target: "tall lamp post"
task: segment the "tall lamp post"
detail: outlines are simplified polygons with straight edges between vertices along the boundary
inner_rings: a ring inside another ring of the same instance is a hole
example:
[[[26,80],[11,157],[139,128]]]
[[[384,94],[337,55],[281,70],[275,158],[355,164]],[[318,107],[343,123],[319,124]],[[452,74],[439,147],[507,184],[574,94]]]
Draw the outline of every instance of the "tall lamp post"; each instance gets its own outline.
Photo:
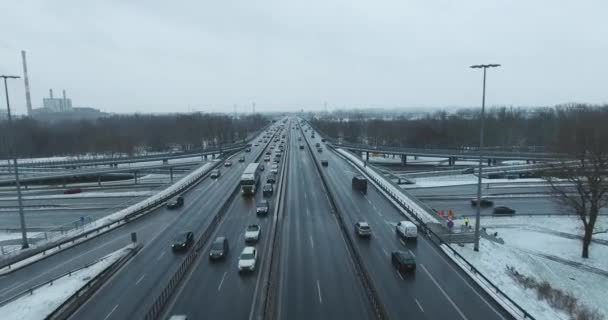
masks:
[[[481,65],[473,65],[469,68],[478,69],[483,69],[483,81],[482,104],[480,124],[480,130],[479,149],[478,151],[479,155],[478,174],[477,197],[476,210],[475,231],[474,235],[475,239],[474,246],[474,251],[479,251],[480,227],[480,215],[482,192],[482,170],[484,139],[484,124],[485,102],[486,80],[486,70],[489,68],[493,68],[500,67],[500,64],[485,64]]]
[[[29,247],[26,230],[22,201],[21,188],[19,178],[17,158],[15,147],[15,140],[13,134],[12,118],[10,108],[9,96],[8,92],[7,83],[7,79],[17,79],[20,77],[16,76],[0,75],[0,78],[3,78],[5,90],[7,110],[8,123],[8,127],[9,141],[9,152],[13,159],[13,165],[14,169],[17,193],[18,203],[18,207],[20,219],[22,238],[22,249],[30,248]]]

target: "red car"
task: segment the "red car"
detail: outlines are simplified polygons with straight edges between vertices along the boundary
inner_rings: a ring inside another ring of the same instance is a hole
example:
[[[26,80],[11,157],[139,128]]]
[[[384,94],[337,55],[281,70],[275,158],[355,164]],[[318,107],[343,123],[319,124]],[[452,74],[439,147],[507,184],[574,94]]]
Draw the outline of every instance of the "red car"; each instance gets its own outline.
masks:
[[[83,190],[80,188],[70,188],[72,189],[67,189],[62,193],[67,194],[77,194],[82,192]]]

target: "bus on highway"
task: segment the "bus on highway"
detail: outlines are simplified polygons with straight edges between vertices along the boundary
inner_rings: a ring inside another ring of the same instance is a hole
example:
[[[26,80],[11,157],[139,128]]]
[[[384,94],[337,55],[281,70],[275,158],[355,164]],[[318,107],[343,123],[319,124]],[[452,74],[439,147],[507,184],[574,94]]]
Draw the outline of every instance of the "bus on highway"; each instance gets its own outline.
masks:
[[[261,175],[261,168],[259,163],[250,163],[246,168],[241,177],[240,186],[241,184],[241,191],[243,195],[254,195]]]

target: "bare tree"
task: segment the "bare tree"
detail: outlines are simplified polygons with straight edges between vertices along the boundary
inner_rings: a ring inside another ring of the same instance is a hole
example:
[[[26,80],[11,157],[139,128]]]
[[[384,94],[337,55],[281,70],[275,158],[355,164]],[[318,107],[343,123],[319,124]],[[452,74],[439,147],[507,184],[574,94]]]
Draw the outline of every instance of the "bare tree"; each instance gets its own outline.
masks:
[[[563,160],[545,173],[545,177],[554,192],[554,200],[567,210],[575,212],[582,222],[584,231],[582,246],[582,258],[589,258],[589,247],[591,243],[594,229],[601,209],[608,206],[608,130],[606,126],[608,119],[605,109],[595,108],[584,106],[577,106],[571,108],[562,115],[555,150],[564,154],[569,160]]]

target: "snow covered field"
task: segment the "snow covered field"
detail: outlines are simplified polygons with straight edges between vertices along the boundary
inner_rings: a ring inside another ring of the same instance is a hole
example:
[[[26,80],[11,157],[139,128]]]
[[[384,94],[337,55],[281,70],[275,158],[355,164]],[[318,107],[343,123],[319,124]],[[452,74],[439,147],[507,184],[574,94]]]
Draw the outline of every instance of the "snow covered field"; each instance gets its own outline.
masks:
[[[482,238],[480,242],[480,252],[474,252],[472,244],[468,244],[463,247],[452,246],[487,277],[493,280],[504,292],[538,319],[569,319],[568,315],[559,310],[553,309],[546,301],[538,299],[536,291],[526,290],[507,274],[507,266],[512,266],[520,273],[534,278],[540,281],[548,281],[552,287],[572,293],[582,304],[601,313],[604,317],[608,319],[608,297],[604,294],[608,284],[608,246],[594,242],[590,248],[590,259],[581,258],[581,241],[573,236],[582,235],[581,224],[577,217],[482,217],[481,224],[491,234],[497,231],[498,237],[504,239],[504,245]],[[596,226],[597,232],[608,229],[608,221],[600,217]],[[463,223],[456,220],[457,226]]]
[[[415,178],[410,179],[414,184],[401,185],[401,187],[406,189],[417,188],[439,187],[448,186],[469,185],[478,183],[478,177],[473,174],[462,174],[458,175],[453,175],[439,176]],[[513,184],[515,180],[508,179],[487,179],[483,178],[481,183],[486,184],[509,183]],[[536,183],[541,184],[546,183],[543,179],[537,178],[522,178],[516,180],[519,183]]]
[[[448,158],[427,157],[421,157],[407,156],[407,164],[414,164],[437,165],[447,165]],[[370,154],[369,160],[371,163],[392,164],[400,164],[402,158],[389,156],[385,157],[381,156],[371,156]],[[463,160],[457,160],[455,165],[459,166],[463,166],[468,165],[468,166],[477,165],[479,161]],[[365,156],[361,159],[365,160]]]
[[[97,263],[56,280],[50,285],[45,285],[34,290],[32,294],[25,295],[1,307],[0,312],[3,320],[32,320],[43,319],[57,308],[72,295],[94,277],[125,255],[132,249],[132,245],[112,253],[100,259]]]

